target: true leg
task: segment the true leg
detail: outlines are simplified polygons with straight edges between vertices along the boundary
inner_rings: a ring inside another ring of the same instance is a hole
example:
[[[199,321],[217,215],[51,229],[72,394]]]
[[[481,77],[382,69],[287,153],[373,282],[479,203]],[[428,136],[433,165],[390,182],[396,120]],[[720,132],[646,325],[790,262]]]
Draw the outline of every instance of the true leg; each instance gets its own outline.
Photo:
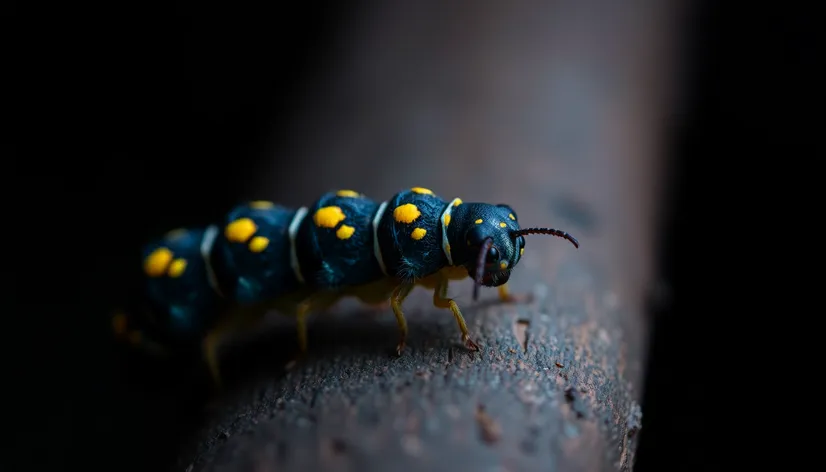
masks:
[[[308,342],[306,320],[307,315],[314,310],[322,310],[327,308],[336,302],[340,298],[340,294],[336,292],[319,292],[308,297],[298,304],[295,309],[296,325],[299,347],[301,355],[307,354],[308,348]]]
[[[228,330],[223,326],[219,326],[214,328],[207,334],[202,343],[202,348],[204,359],[210,372],[214,384],[219,387],[222,385],[220,374],[220,370],[218,356],[218,346]]]
[[[449,281],[446,277],[440,276],[438,285],[433,293],[433,302],[436,307],[443,308],[449,308],[453,314],[456,321],[462,334],[462,339],[468,349],[478,351],[479,347],[470,337],[465,321],[458,306],[454,300],[447,298],[447,293]]]
[[[497,287],[498,291],[498,295],[501,302],[512,303],[527,302],[531,300],[531,293],[523,293],[515,295],[512,293],[510,291],[507,283],[506,283]]]
[[[511,302],[515,301],[513,296],[510,292],[506,283],[498,287],[498,293],[500,301],[505,302]]]
[[[400,332],[400,340],[397,346],[397,354],[401,355],[406,343],[407,332],[408,332],[406,320],[401,307],[402,303],[412,290],[415,284],[405,283],[401,283],[393,292],[391,296],[390,302],[398,324]]]
[[[205,361],[215,384],[220,387],[221,383],[218,349],[221,343],[227,335],[243,330],[251,328],[267,310],[260,307],[239,307],[225,315],[224,319],[218,322],[215,327],[211,329],[202,341],[202,350]]]

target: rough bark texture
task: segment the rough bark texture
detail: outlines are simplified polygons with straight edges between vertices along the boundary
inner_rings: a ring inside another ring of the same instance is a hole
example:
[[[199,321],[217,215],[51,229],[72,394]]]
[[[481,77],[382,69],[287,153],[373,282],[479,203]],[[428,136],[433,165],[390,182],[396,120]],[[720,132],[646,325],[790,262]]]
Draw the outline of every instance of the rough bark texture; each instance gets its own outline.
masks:
[[[304,205],[331,188],[354,188],[378,200],[408,186],[427,186],[446,199],[458,196],[467,201],[507,202],[517,210],[522,225],[558,227],[574,234],[583,243],[579,250],[559,238],[529,236],[525,256],[510,281],[514,292],[534,295],[526,304],[498,304],[493,290],[483,290],[481,302],[472,303],[470,282],[452,284],[450,293],[463,309],[470,331],[483,350],[472,354],[460,345],[458,328],[448,310],[433,308],[429,293],[417,288],[405,304],[410,330],[409,347],[401,359],[392,355],[398,333],[390,308],[366,309],[348,301],[310,322],[310,357],[298,365],[288,360],[296,345],[292,324],[274,316],[275,326],[249,348],[228,350],[223,363],[231,386],[213,403],[203,427],[182,450],[177,470],[348,470],[371,471],[414,470],[630,470],[641,413],[639,406],[645,334],[641,303],[650,265],[653,166],[658,103],[656,76],[649,63],[661,34],[652,28],[660,12],[648,2],[629,4],[613,14],[597,1],[598,16],[565,3],[539,10],[501,7],[436,9],[432,4],[411,2],[378,9],[343,42],[342,59],[329,71],[332,83],[320,85],[306,115],[298,118],[287,143],[275,138],[274,148],[295,158],[297,166],[260,175],[249,197],[274,199],[287,204]]]
[[[537,254],[532,267],[523,267],[520,288],[534,284],[535,301],[525,305],[469,304],[469,290],[460,291],[470,329],[484,350],[471,354],[461,346],[456,326],[448,311],[431,308],[429,297],[420,291],[409,302],[410,348],[401,359],[390,354],[397,335],[392,315],[370,321],[364,311],[343,309],[333,321],[312,325],[313,356],[302,364],[280,369],[277,363],[260,376],[220,400],[195,452],[197,470],[556,470],[599,470],[616,467],[627,470],[633,462],[634,436],[639,426],[638,392],[632,379],[639,379],[638,367],[628,370],[639,359],[638,314],[619,310],[614,296],[589,280],[588,272],[575,257],[564,257],[571,262],[553,263],[555,277],[542,276],[537,261],[550,259]],[[275,341],[294,347],[289,327]],[[257,357],[259,366],[267,364],[260,359],[278,359],[262,348]]]

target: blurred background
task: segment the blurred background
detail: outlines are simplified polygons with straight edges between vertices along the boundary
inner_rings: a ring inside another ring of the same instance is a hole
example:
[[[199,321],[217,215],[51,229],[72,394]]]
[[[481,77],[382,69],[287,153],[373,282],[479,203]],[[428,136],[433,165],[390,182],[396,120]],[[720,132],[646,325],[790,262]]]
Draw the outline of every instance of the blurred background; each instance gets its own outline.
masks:
[[[551,212],[573,221],[587,238],[611,228],[604,256],[650,320],[642,429],[636,470],[708,470],[704,446],[685,447],[706,430],[708,385],[688,378],[698,338],[711,345],[702,326],[716,321],[699,279],[705,269],[689,251],[702,247],[689,232],[716,210],[711,190],[719,164],[742,151],[735,139],[768,98],[753,94],[755,75],[771,73],[770,60],[783,60],[790,71],[814,60],[808,36],[815,24],[805,12],[748,11],[761,19],[728,21],[714,2],[603,1],[501,2],[357,2],[232,5],[206,2],[85,4],[22,12],[27,33],[16,37],[23,102],[12,177],[6,182],[21,222],[10,227],[25,260],[5,268],[14,272],[12,327],[10,366],[13,416],[21,417],[4,459],[41,470],[64,470],[80,464],[128,470],[151,470],[174,459],[180,434],[184,434],[206,392],[181,381],[174,368],[132,362],[111,346],[107,324],[98,318],[139,275],[129,267],[141,243],[168,229],[214,221],[239,200],[271,198],[289,205],[308,204],[322,192],[337,187],[369,188],[377,200],[411,185],[431,186],[450,199],[454,188],[467,200],[506,201],[513,187],[546,188],[552,198],[526,210],[535,217]],[[803,52],[793,55],[757,45],[779,27]],[[512,173],[507,160],[514,153],[531,156],[537,168]],[[430,164],[417,169],[409,163],[419,158]]]

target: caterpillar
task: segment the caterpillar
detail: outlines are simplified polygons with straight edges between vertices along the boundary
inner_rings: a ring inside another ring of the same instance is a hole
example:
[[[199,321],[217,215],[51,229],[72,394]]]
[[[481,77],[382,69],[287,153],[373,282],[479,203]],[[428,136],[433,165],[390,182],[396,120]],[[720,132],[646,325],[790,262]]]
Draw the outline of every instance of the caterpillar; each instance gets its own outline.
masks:
[[[579,242],[566,232],[550,228],[520,228],[516,211],[508,205],[444,200],[427,188],[415,187],[399,192],[387,201],[377,202],[354,190],[340,190],[326,193],[308,207],[289,208],[267,201],[254,201],[235,206],[219,225],[173,230],[142,248],[144,292],[139,317],[117,312],[112,321],[115,334],[150,350],[196,342],[215,382],[220,383],[216,346],[228,332],[250,325],[271,308],[296,319],[299,351],[307,353],[306,315],[327,308],[343,297],[354,296],[368,304],[390,303],[398,324],[400,338],[395,351],[400,355],[405,348],[408,328],[401,304],[416,285],[432,290],[434,306],[451,310],[468,350],[480,349],[470,335],[458,304],[446,295],[450,281],[471,278],[474,282],[473,299],[477,299],[480,286],[497,287],[502,301],[516,300],[506,287],[511,273],[524,255],[526,235],[543,234],[565,238],[578,248]]]

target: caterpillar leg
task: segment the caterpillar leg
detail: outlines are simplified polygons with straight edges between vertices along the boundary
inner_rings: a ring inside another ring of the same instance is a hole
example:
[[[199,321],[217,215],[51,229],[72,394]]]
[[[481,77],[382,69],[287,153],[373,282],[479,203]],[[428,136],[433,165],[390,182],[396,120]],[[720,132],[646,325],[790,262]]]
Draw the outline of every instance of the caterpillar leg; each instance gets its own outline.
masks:
[[[140,329],[132,327],[128,315],[121,311],[117,311],[112,317],[112,328],[115,338],[121,342],[126,343],[151,355],[158,356],[164,356],[168,354],[166,348],[155,340],[145,335]]]
[[[207,333],[202,342],[202,349],[204,360],[210,372],[213,382],[220,388],[222,384],[218,351],[221,344],[228,336],[252,328],[266,311],[266,307],[254,306],[252,307],[239,307],[230,312]]]
[[[531,300],[532,296],[530,293],[514,294],[509,290],[507,282],[506,283],[497,287],[498,291],[498,295],[501,302],[508,303],[514,303],[527,302]]]
[[[512,303],[517,301],[517,299],[510,291],[506,282],[505,284],[501,285],[497,288],[498,290],[498,294],[500,301],[504,302],[508,302]]]
[[[202,349],[205,362],[210,372],[211,377],[215,385],[220,388],[222,384],[217,353],[220,343],[228,330],[227,330],[222,327],[217,327],[210,331],[206,336],[202,342]]]
[[[415,286],[415,284],[409,283],[403,283],[396,288],[391,295],[390,302],[398,324],[400,333],[400,340],[397,346],[397,354],[400,356],[406,345],[406,339],[408,331],[406,320],[401,306],[404,300],[409,294]]]
[[[308,297],[298,304],[295,310],[297,335],[298,339],[300,354],[305,355],[308,350],[308,342],[306,320],[307,315],[313,311],[326,309],[336,302],[342,295],[336,292],[321,292]]]
[[[433,302],[436,307],[443,308],[449,308],[453,314],[456,321],[462,334],[462,339],[468,349],[475,351],[479,351],[479,346],[471,339],[464,319],[458,306],[453,299],[447,298],[447,294],[449,282],[448,278],[443,275],[439,277],[438,283],[433,293]]]

